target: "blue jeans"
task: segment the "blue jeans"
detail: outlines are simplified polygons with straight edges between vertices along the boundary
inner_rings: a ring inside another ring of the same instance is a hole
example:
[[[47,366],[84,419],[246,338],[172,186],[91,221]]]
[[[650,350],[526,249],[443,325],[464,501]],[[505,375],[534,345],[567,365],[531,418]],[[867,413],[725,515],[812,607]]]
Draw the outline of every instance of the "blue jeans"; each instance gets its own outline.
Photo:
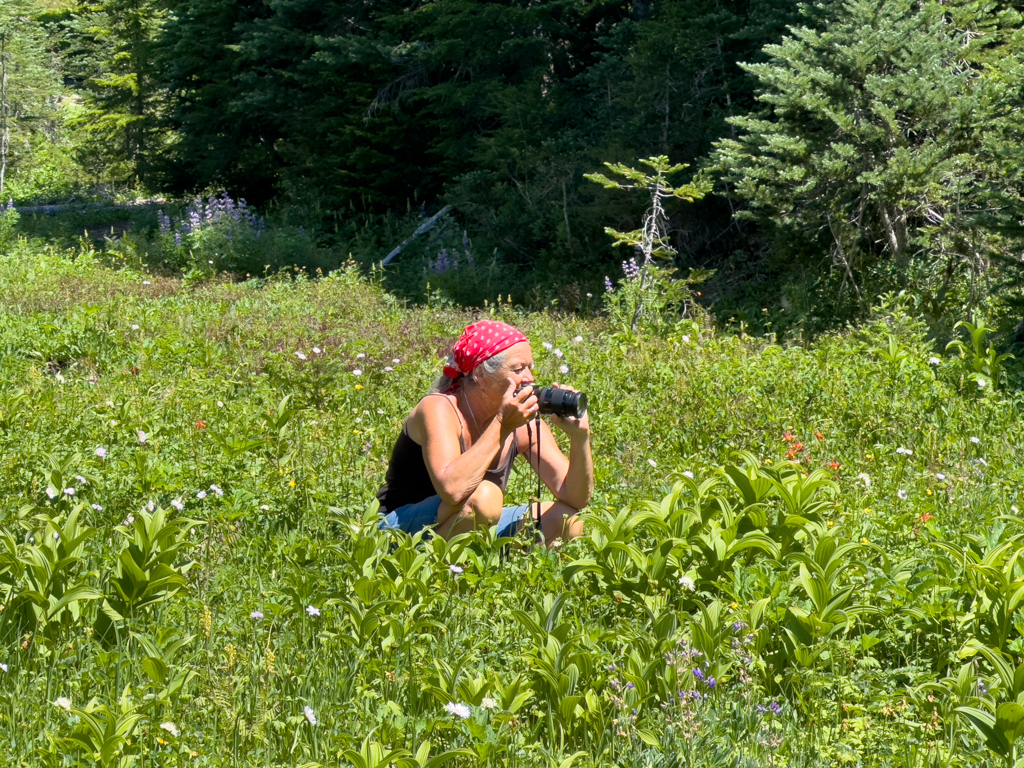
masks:
[[[437,523],[437,514],[441,501],[440,496],[436,495],[416,503],[404,505],[382,516],[379,526],[379,530],[401,530],[411,535]],[[513,537],[518,530],[519,523],[529,510],[529,503],[516,506],[504,507],[497,525],[499,537]]]

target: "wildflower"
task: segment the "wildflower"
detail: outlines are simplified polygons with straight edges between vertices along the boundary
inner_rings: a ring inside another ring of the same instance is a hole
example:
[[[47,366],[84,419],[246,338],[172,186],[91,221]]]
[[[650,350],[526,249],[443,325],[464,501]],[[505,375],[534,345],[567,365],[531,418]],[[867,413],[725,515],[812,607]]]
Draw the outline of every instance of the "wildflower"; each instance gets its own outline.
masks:
[[[76,489],[73,487],[69,487],[64,489],[64,494],[68,496],[74,496],[76,493]]]
[[[480,705],[483,710],[489,710],[497,708],[497,702],[493,699],[486,697],[484,697]]]
[[[361,376],[362,374],[362,370],[357,368],[352,371],[353,376]]]
[[[834,470],[840,469],[841,465],[839,462],[833,460],[828,463],[828,466]]]
[[[1015,513],[1015,514],[1019,512],[1018,508],[1014,505],[1011,505],[1010,510],[1011,512]]]
[[[156,506],[154,502],[150,500],[147,505],[147,509],[151,512],[155,511]]]
[[[0,663],[0,672],[7,673],[9,668],[8,669],[8,665],[4,663]]]
[[[782,709],[782,705],[777,702],[778,701],[773,700],[769,706],[769,707],[773,714],[777,715],[781,713]]]
[[[690,591],[695,591],[695,584],[694,580],[690,577],[685,575],[679,578],[679,583],[685,590]]]
[[[866,454],[866,459],[869,460],[869,461],[874,459],[874,455],[870,453]]]
[[[304,353],[300,352],[296,352],[295,354],[299,359],[304,361],[307,360],[307,356]]]
[[[307,606],[305,610],[310,617],[320,617],[321,613],[319,609],[313,606]]]
[[[55,498],[58,494],[56,490],[52,488],[48,487],[46,490],[47,495],[51,499]]]
[[[869,475],[865,473],[858,474],[858,479],[862,481],[866,488],[870,488],[871,482]]]
[[[710,677],[707,681],[707,685],[709,688],[713,688],[717,685],[717,681],[715,677]]]
[[[563,358],[564,354],[561,350],[557,348],[553,350],[553,354],[558,358]]]
[[[140,443],[146,443],[147,439],[147,434],[143,431],[139,430],[138,433],[138,439]]]
[[[316,726],[318,722],[313,709],[308,705],[304,707],[304,713],[305,717],[311,726]]]
[[[824,435],[819,431],[815,431],[815,436],[818,441],[823,441],[824,437]]]
[[[906,490],[900,489],[897,493],[898,498],[902,500],[907,500],[908,496],[908,494]]]
[[[563,374],[568,374],[569,370],[568,366],[564,365],[559,366],[559,371]]]
[[[681,339],[683,343],[689,343],[691,339],[689,335],[682,335]]]
[[[137,324],[133,324],[131,327],[132,330],[139,330],[140,328]]]
[[[52,703],[56,706],[70,712],[72,704],[70,699],[66,697],[59,697]]]
[[[626,690],[631,690],[635,688],[635,684],[632,682],[628,682],[625,686]]]
[[[983,696],[987,694],[988,692],[987,686],[983,680],[978,680],[978,691],[979,695]]]
[[[364,359],[365,357],[365,353],[359,353],[355,356],[356,358],[357,359]]]
[[[296,482],[293,480],[289,482],[289,487],[294,488],[296,487]]]
[[[256,622],[260,621],[264,618],[264,614],[259,611],[254,611],[250,613],[250,619]]]
[[[936,478],[941,481],[944,481],[946,478],[944,474],[942,473],[936,473]]]
[[[196,498],[200,499],[200,500],[204,499],[208,496],[207,495],[206,491],[201,491],[197,493]]]
[[[988,466],[987,461],[983,458],[979,458],[975,461],[979,464],[983,466]]]
[[[88,483],[87,479],[83,476],[77,474],[76,479],[81,485],[87,485]]]
[[[896,453],[902,455],[909,457],[909,456],[913,455],[913,450],[902,447],[898,447],[896,450]]]
[[[99,512],[103,510],[103,507],[100,505],[95,503],[91,505],[94,510]]]
[[[574,343],[582,343],[583,341],[583,337],[578,335],[573,338]]]
[[[182,511],[184,506],[180,498],[170,501],[172,507],[179,511]]]
[[[612,292],[614,289],[612,282],[608,276],[605,276],[605,292]]]
[[[682,475],[692,480],[694,479],[694,473],[691,471],[687,470],[682,473]]]
[[[986,383],[984,379],[979,378],[976,383],[978,389],[984,389],[986,385]]]
[[[918,521],[922,523],[926,523],[934,517],[931,513],[926,512],[918,517]]]
[[[393,360],[392,358],[392,364],[395,365],[399,365],[401,362],[402,361],[398,358],[394,358]]]
[[[657,463],[656,462],[653,458],[649,458],[647,461],[651,466],[656,468],[657,467]]]
[[[214,492],[219,496],[223,496],[224,491],[220,488],[214,484],[211,484],[210,489]]]
[[[322,350],[318,347],[314,347],[313,350],[312,350],[314,354],[321,354]]]
[[[464,570],[461,566],[453,564],[448,568],[452,574],[456,576],[463,574]]]
[[[55,531],[53,533],[53,538],[56,543],[60,540],[60,536],[59,532]]]
[[[260,506],[260,509],[264,511],[269,511],[270,507],[269,506],[265,504]]]
[[[217,403],[216,401],[217,406],[222,408],[224,407],[224,403],[223,402],[218,400]]]
[[[704,682],[705,678],[704,672],[698,667],[693,669],[693,676],[699,681]]]
[[[470,709],[466,704],[451,702],[444,707],[451,714],[459,717],[465,719],[470,716]]]
[[[926,491],[926,495],[928,496],[932,496],[933,494],[933,492],[931,488],[928,488]]]
[[[172,722],[168,721],[160,724],[160,728],[167,732],[175,737],[181,736],[179,730],[176,725]]]
[[[931,365],[936,366],[941,364],[941,360],[937,357],[933,356],[928,358],[928,363]]]
[[[394,369],[390,366],[385,366],[384,369],[385,372],[392,372],[393,370]]]
[[[146,280],[142,281],[143,286],[144,285],[150,285],[151,283],[150,281]]]
[[[98,457],[102,459],[107,456],[107,452],[105,448],[100,447],[96,449],[95,454]]]
[[[129,526],[134,524],[135,520],[134,516],[131,514],[129,514],[122,523],[123,526]]]
[[[871,542],[866,537],[862,537],[861,542],[861,543],[865,544],[869,544]]]
[[[207,425],[203,420],[197,420],[195,424],[195,429],[200,430],[205,429]]]
[[[791,442],[796,439],[796,436],[792,433],[788,431],[785,431],[783,437],[784,442]]]

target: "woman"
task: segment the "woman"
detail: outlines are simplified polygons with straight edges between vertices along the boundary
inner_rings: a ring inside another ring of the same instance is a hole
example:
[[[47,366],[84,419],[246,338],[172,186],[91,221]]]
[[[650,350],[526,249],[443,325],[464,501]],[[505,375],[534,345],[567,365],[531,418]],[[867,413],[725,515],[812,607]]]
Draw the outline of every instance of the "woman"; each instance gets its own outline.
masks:
[[[497,524],[499,536],[514,536],[530,505],[504,506],[504,495],[515,457],[523,454],[557,501],[541,503],[541,531],[547,544],[581,535],[582,523],[577,513],[589,503],[594,485],[588,416],[578,419],[549,416],[550,421],[570,437],[569,458],[561,452],[546,421],[532,422],[538,411],[538,401],[530,384],[534,383],[532,350],[525,336],[517,328],[487,319],[467,326],[456,344],[443,376],[411,412],[395,445],[384,485],[378,494],[382,528],[394,528],[413,533],[431,525],[445,539],[478,528]]]

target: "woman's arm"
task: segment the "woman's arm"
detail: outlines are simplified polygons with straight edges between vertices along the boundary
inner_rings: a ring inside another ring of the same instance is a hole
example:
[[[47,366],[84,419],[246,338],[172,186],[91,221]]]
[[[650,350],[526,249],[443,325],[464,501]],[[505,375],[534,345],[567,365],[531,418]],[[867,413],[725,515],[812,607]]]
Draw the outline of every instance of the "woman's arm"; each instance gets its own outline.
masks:
[[[558,501],[561,501],[578,510],[587,506],[591,499],[594,487],[594,475],[588,422],[563,430],[570,436],[570,449],[568,459],[557,444],[554,434],[545,420],[539,422],[540,440],[540,455],[538,461],[537,450],[538,429],[535,421],[531,428],[532,438],[524,427],[517,430],[519,452],[526,455],[531,466]]]

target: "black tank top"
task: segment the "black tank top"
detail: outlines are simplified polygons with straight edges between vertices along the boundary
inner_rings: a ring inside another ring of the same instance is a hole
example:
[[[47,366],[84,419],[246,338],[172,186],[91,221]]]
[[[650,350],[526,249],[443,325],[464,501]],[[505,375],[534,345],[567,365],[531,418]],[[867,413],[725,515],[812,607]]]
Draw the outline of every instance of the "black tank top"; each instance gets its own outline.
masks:
[[[404,505],[419,502],[431,496],[438,495],[432,483],[424,461],[422,447],[409,436],[406,424],[402,429],[393,450],[385,480],[377,495],[380,505],[379,514],[383,515]],[[505,465],[498,467],[492,466],[486,472],[483,479],[492,482],[505,492],[511,473],[513,463],[518,453],[516,441],[514,439]],[[460,430],[459,441],[461,450],[464,454],[467,450]],[[500,458],[500,454],[495,459],[495,464]]]

